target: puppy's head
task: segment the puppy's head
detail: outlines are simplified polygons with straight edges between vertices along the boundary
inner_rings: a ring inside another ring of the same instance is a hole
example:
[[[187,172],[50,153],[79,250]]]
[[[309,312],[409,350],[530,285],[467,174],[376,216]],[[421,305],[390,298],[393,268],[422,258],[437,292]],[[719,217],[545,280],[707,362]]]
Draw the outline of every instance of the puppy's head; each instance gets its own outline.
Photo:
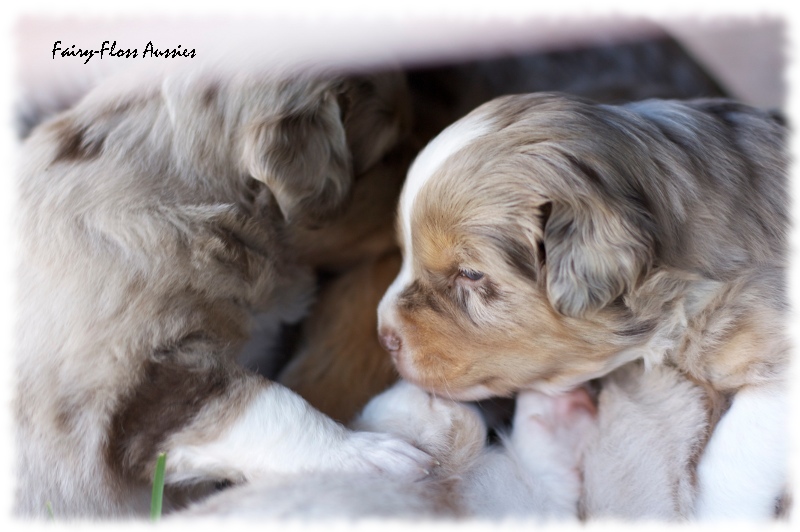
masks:
[[[612,123],[620,117],[591,104],[553,95],[530,95],[502,98],[486,104],[444,131],[422,151],[410,169],[399,206],[398,231],[404,254],[402,269],[379,306],[379,335],[403,377],[433,391],[466,400],[511,393],[530,386],[564,388],[606,372],[620,363],[619,352],[649,331],[633,319],[622,298],[651,263],[654,246],[650,220],[626,174],[636,167],[636,157],[626,160],[632,140]]]

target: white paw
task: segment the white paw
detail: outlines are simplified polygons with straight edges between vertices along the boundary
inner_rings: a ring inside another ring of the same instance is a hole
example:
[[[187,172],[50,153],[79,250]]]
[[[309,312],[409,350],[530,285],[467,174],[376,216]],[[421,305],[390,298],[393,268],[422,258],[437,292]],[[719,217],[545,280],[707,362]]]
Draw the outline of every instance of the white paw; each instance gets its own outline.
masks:
[[[428,476],[437,463],[430,455],[407,442],[392,435],[372,432],[351,432],[344,444],[344,448],[340,458],[344,470],[351,467],[357,471],[361,472],[385,474],[393,477],[411,480],[417,480]]]
[[[413,440],[415,435],[428,430],[436,432],[447,429],[449,425],[447,416],[430,415],[438,409],[434,406],[435,396],[404,380],[400,380],[390,388],[372,399],[366,406],[354,424],[357,429],[379,432],[388,432],[405,437]]]
[[[390,389],[372,399],[354,424],[358,429],[394,434],[414,444],[430,453],[442,462],[465,459],[482,448],[486,437],[486,428],[482,419],[475,409],[468,405],[436,396],[406,381],[400,381]]]

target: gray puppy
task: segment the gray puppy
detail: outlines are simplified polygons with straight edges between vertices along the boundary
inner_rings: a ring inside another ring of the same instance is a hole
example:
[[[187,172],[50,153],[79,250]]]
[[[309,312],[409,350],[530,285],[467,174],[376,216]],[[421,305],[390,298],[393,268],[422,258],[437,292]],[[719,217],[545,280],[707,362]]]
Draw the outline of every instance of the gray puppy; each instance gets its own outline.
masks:
[[[225,480],[236,481],[310,469],[329,471],[378,471],[410,478],[425,476],[433,463],[428,455],[401,440],[381,434],[351,432],[311,408],[301,397],[237,366],[235,358],[248,339],[253,315],[260,314],[291,320],[302,316],[314,290],[314,276],[287,243],[292,227],[332,224],[347,201],[355,176],[369,170],[407,131],[408,111],[405,86],[399,74],[346,76],[331,72],[285,73],[231,65],[110,81],[92,92],[78,106],[38,127],[25,143],[19,182],[20,266],[18,280],[17,392],[14,407],[17,429],[17,511],[23,515],[45,515],[48,501],[57,517],[142,515],[147,512],[151,477],[158,452],[166,452],[168,493],[176,504],[191,487]]]

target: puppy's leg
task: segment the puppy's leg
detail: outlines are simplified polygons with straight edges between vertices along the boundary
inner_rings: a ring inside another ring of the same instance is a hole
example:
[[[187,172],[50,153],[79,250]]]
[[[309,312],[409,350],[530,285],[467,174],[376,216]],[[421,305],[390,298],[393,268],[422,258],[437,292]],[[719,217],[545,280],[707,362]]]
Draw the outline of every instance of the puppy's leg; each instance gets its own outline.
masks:
[[[458,515],[458,499],[452,488],[454,483],[447,480],[452,471],[447,469],[454,455],[464,456],[468,449],[481,448],[485,437],[485,429],[477,413],[468,406],[433,396],[406,382],[401,382],[373,399],[352,425],[360,429],[392,433],[411,441],[443,459],[450,458],[433,474],[430,482],[410,482],[368,474],[344,474],[313,471],[306,475],[275,475],[222,492],[194,507],[182,515],[196,517],[203,515],[226,516],[241,518],[303,518],[307,519],[385,517],[427,518]]]
[[[774,517],[788,481],[787,474],[790,435],[787,392],[782,388],[762,386],[742,390],[737,393],[730,408],[720,420],[710,439],[698,466],[699,493],[696,508],[696,518],[703,520],[765,520]]]
[[[467,405],[433,395],[406,381],[400,381],[391,388],[372,399],[351,426],[359,429],[384,432],[398,436],[425,450],[440,462],[439,476],[445,476],[465,470],[482,450],[486,441],[487,429],[481,417],[475,409]]]
[[[521,392],[518,397],[512,432],[507,445],[517,457],[535,482],[542,484],[543,489],[539,490],[537,495],[546,498],[548,502],[544,506],[553,515],[559,517],[576,516],[581,492],[581,467],[583,450],[596,431],[596,410],[587,392],[581,388],[558,396],[550,396],[534,391]]]
[[[116,463],[124,464],[139,478],[148,478],[158,451],[167,452],[167,481],[171,483],[193,482],[213,479],[243,481],[283,473],[296,473],[310,470],[340,472],[369,471],[410,478],[422,478],[432,468],[432,460],[428,455],[404,441],[384,434],[352,432],[315,410],[297,395],[284,387],[240,370],[232,365],[207,372],[207,382],[202,382],[201,376],[185,368],[174,374],[175,379],[196,379],[194,389],[166,390],[164,378],[155,373],[153,385],[166,392],[158,401],[148,401],[148,384],[143,385],[140,397],[135,397],[131,409],[124,410],[115,422],[112,449]],[[179,411],[183,417],[192,405],[198,405],[195,414],[187,418],[170,417]]]

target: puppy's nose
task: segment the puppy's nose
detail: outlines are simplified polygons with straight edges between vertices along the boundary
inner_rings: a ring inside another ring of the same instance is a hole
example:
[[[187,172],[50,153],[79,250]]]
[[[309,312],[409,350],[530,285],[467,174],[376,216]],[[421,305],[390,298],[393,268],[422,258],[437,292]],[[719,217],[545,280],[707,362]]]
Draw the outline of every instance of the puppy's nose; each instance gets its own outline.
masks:
[[[395,330],[388,328],[382,328],[379,332],[379,340],[382,347],[394,357],[400,350],[402,346],[402,343],[398,335]]]

